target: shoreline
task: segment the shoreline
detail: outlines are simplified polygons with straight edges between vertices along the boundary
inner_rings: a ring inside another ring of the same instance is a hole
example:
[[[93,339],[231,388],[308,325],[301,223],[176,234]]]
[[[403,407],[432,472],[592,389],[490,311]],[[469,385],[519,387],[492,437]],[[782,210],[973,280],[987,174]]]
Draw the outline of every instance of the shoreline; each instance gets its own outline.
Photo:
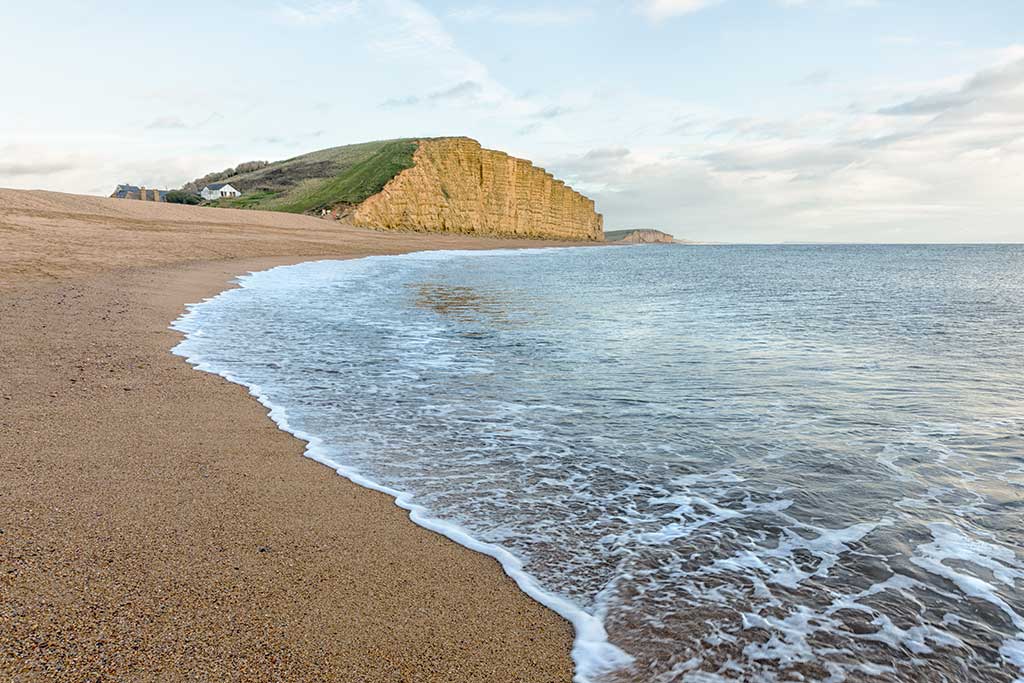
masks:
[[[241,273],[304,261],[431,249],[557,246],[553,244],[358,230],[309,218],[217,209],[202,211],[46,193],[0,191],[0,227],[11,248],[0,260],[0,468],[0,503],[10,513],[0,526],[0,672],[15,680],[75,680],[116,675],[137,680],[229,679],[234,680],[570,680],[571,625],[523,593],[494,560],[415,524],[389,497],[354,484],[305,456],[303,443],[277,428],[244,388],[195,369],[170,351],[182,338],[167,326],[184,312],[184,303],[215,295]],[[140,251],[143,267],[123,267]]]
[[[421,527],[439,534],[464,547],[495,559],[501,566],[505,574],[515,582],[522,592],[568,621],[574,628],[573,660],[574,664],[574,681],[586,682],[603,673],[628,666],[634,659],[610,642],[602,622],[570,601],[543,588],[532,574],[525,570],[521,559],[501,545],[480,540],[466,527],[434,517],[429,509],[413,501],[411,493],[383,484],[332,458],[320,437],[293,427],[288,420],[285,408],[276,404],[256,385],[246,382],[183,348],[190,338],[189,327],[197,308],[232,291],[231,287],[199,303],[187,305],[188,312],[174,321],[170,327],[182,335],[183,340],[170,351],[182,357],[196,370],[210,374],[242,387],[268,411],[268,416],[282,431],[292,435],[304,444],[304,456],[333,470],[340,476],[362,488],[382,493],[391,498],[395,506],[408,512],[411,521]],[[234,280],[235,286],[244,288],[248,279],[268,271],[251,272]],[[393,255],[384,258],[400,258],[416,253],[444,253],[435,251]],[[310,261],[297,264],[284,264],[268,270],[284,269]],[[560,249],[572,247],[549,247],[546,249]]]

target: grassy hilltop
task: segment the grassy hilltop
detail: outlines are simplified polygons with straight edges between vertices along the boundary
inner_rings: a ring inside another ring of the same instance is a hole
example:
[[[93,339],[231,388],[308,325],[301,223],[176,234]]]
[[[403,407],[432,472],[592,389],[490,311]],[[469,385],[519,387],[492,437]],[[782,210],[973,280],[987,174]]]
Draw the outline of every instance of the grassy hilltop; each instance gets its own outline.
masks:
[[[413,166],[413,155],[417,147],[417,139],[396,139],[341,146],[317,151],[243,172],[236,172],[228,175],[216,174],[216,182],[229,183],[244,194],[240,198],[219,200],[216,205],[225,207],[257,209],[304,213],[343,204],[357,204],[379,191],[402,170]]]

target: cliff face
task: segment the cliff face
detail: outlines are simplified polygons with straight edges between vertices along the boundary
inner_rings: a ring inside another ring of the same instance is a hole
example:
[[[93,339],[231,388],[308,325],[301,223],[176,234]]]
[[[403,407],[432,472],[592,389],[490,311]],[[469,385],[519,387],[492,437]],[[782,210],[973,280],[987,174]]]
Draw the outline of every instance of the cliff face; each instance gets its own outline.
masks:
[[[604,241],[603,218],[595,210],[594,203],[530,162],[496,151],[483,149],[479,143],[468,138],[421,140],[414,156],[414,166],[399,173],[377,194],[370,197],[356,208],[352,219],[356,226],[586,241]]]
[[[611,231],[605,234],[605,239],[610,242],[632,243],[636,244],[645,243],[675,243],[678,241],[671,235],[657,230],[649,229],[639,229],[635,230],[629,230]]]

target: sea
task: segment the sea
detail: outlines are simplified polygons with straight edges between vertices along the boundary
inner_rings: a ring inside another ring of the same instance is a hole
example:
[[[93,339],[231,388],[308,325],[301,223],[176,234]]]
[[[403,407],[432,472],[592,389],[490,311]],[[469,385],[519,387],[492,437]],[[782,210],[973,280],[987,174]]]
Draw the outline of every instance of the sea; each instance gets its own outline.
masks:
[[[197,367],[248,387],[282,428],[309,442],[307,454],[361,485],[387,492],[420,524],[498,559],[523,590],[574,623],[577,682],[859,681],[1024,682],[1024,246],[713,245],[646,246],[438,252],[311,262],[249,274],[234,288],[192,307],[174,326],[186,335],[175,351]]]

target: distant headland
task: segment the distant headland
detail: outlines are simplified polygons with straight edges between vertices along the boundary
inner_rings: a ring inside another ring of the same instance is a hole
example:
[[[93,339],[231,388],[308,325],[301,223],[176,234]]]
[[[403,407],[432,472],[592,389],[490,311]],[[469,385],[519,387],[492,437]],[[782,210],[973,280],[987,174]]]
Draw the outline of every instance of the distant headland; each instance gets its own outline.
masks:
[[[605,231],[605,240],[610,243],[645,244],[667,243],[672,244],[693,244],[694,242],[687,240],[683,240],[677,239],[670,234],[654,229],[630,229],[626,230]]]

